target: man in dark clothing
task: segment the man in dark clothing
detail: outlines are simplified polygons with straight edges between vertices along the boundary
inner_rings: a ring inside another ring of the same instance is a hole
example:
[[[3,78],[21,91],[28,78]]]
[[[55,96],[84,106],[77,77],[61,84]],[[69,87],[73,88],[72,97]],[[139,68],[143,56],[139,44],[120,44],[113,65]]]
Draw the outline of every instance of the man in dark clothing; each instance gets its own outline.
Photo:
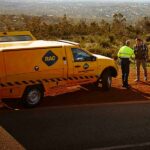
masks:
[[[147,69],[146,65],[147,67],[148,52],[148,48],[143,42],[141,39],[137,38],[136,40],[136,44],[134,48],[135,57],[136,67],[136,76],[137,76],[135,81],[137,82],[140,81],[140,66],[142,63],[142,65],[144,72],[144,80],[147,81]]]

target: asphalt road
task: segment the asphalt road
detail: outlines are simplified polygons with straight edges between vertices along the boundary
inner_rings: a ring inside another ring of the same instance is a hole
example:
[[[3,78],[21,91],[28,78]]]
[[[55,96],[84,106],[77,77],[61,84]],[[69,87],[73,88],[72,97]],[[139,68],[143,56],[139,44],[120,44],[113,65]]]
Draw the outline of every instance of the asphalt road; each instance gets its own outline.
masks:
[[[41,150],[45,149],[54,150],[100,150],[102,149],[106,150],[119,149],[150,150],[150,102],[133,102],[135,103],[109,104],[100,104],[94,105],[57,107],[38,108],[26,110],[14,111],[0,111],[0,125],[9,133],[21,144],[28,150]]]

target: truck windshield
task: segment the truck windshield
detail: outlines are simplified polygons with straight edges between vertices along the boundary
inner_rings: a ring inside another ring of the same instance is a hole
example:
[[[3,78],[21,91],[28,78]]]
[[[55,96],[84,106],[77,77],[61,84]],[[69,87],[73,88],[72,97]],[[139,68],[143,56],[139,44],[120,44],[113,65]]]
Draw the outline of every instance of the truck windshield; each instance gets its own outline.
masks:
[[[0,36],[0,42],[9,42],[22,41],[30,41],[34,39],[30,36],[28,35],[16,35],[14,36]]]

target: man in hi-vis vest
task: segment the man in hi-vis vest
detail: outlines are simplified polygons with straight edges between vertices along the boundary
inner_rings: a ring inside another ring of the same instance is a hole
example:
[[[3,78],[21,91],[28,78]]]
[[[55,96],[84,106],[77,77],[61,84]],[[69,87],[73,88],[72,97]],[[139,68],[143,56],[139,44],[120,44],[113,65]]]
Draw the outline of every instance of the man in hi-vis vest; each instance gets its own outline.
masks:
[[[130,42],[131,41],[127,40],[125,46],[122,46],[120,49],[118,53],[118,57],[120,58],[121,62],[122,78],[122,87],[129,88],[128,80],[130,67],[130,61],[135,58],[134,51],[134,50],[130,48]]]

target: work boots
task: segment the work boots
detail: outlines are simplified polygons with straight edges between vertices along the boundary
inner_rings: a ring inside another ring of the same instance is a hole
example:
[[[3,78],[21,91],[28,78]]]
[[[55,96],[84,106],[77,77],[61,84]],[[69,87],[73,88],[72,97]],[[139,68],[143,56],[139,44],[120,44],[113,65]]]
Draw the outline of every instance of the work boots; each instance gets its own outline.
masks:
[[[146,83],[148,79],[147,80],[147,76],[146,77],[145,75],[144,80]]]
[[[148,79],[147,80],[147,76],[146,77],[145,75],[144,80],[146,83]],[[138,82],[140,81],[140,79],[136,79],[133,81]]]

